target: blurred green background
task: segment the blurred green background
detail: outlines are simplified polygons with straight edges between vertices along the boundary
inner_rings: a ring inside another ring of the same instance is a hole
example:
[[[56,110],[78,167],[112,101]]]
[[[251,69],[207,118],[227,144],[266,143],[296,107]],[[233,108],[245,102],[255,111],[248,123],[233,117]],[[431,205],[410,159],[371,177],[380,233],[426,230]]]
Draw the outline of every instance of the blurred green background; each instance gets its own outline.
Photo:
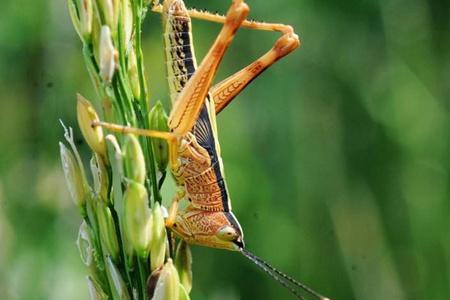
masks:
[[[333,299],[450,299],[450,211],[449,192],[450,150],[450,2],[417,0],[364,1],[298,0],[262,1],[248,0],[251,18],[292,24],[304,42],[300,49],[271,68],[252,84],[218,119],[223,158],[234,210],[244,229],[248,248],[277,267]],[[82,144],[75,117],[75,92],[81,92],[93,101],[96,97],[82,60],[81,44],[72,27],[64,0],[8,0],[1,3],[0,15],[0,299],[87,299],[85,272],[74,243],[81,218],[68,196],[60,167],[58,143],[64,133],[57,119],[75,128],[86,157],[88,148]],[[191,299],[291,299],[290,294],[237,253],[194,247],[194,287]],[[144,56],[153,100],[160,99],[168,106],[159,15],[149,14],[144,27]],[[235,72],[270,48],[278,36],[274,33],[240,30],[221,67],[218,80]],[[218,25],[197,21],[193,25],[198,59],[204,55],[219,29]],[[226,12],[229,0],[192,1],[186,5]]]

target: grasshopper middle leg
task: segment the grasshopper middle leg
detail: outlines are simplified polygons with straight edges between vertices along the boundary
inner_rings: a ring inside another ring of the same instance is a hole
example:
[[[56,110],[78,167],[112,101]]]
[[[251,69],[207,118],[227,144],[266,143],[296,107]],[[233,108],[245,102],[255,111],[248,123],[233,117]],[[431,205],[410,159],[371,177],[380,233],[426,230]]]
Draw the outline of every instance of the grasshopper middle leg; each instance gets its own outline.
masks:
[[[178,202],[184,198],[186,193],[185,190],[179,190],[176,194],[172,200],[171,205],[169,209],[169,214],[165,222],[165,226],[169,228],[171,228],[175,222],[176,216],[178,209]]]

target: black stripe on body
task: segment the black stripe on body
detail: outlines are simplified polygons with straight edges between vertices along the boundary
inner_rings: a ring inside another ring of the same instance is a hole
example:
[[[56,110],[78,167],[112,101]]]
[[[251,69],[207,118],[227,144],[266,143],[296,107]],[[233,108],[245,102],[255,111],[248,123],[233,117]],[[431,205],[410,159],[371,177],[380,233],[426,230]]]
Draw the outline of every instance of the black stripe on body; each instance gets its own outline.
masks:
[[[219,186],[221,192],[222,204],[224,208],[224,211],[228,212],[230,210],[229,206],[228,195],[221,169],[215,145],[215,141],[209,116],[207,106],[208,105],[204,104],[201,109],[200,114],[196,122],[192,131],[194,135],[195,135],[200,146],[204,148],[208,153],[210,157],[211,161],[211,165],[213,169],[216,176],[217,183]],[[210,101],[207,98],[206,101]],[[207,134],[205,136],[205,130]]]
[[[201,110],[198,118],[192,130],[192,132],[196,138],[200,146],[204,148],[209,154],[214,172],[216,176],[217,182],[220,188],[222,203],[225,212],[229,212],[230,210],[227,190],[222,172],[220,166],[215,144],[215,139],[207,106],[206,101],[211,102],[208,95],[201,109]],[[192,47],[191,35],[186,33],[190,32],[190,23],[184,18],[177,20],[182,32],[179,34],[174,34],[180,43],[176,45],[167,45],[165,46],[175,51],[178,57],[182,57],[184,52],[184,61],[185,73],[179,75],[187,76],[188,79],[195,73],[196,67],[193,62],[192,57],[193,50]],[[233,217],[226,214],[230,222],[234,225],[236,221]],[[172,30],[174,30],[178,26],[173,26]],[[184,82],[182,84],[184,88]]]

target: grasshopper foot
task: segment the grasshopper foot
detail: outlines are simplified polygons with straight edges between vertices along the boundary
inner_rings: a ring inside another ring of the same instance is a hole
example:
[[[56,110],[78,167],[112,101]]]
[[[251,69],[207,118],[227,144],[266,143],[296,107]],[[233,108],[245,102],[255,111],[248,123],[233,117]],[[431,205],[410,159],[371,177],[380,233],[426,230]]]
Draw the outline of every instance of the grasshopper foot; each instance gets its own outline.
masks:
[[[278,39],[273,48],[273,49],[277,54],[278,57],[282,57],[288,54],[300,46],[300,41],[298,35],[292,32],[290,33],[285,34]]]

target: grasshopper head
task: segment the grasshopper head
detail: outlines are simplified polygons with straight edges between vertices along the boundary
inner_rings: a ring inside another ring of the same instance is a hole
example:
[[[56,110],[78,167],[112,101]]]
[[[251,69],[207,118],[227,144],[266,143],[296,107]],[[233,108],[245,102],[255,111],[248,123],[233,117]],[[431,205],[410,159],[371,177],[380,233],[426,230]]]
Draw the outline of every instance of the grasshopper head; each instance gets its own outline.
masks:
[[[179,212],[171,229],[183,239],[190,243],[209,247],[225,249],[235,251],[240,251],[244,246],[243,235],[242,230],[234,215],[230,212],[212,212],[193,209],[185,212]]]

